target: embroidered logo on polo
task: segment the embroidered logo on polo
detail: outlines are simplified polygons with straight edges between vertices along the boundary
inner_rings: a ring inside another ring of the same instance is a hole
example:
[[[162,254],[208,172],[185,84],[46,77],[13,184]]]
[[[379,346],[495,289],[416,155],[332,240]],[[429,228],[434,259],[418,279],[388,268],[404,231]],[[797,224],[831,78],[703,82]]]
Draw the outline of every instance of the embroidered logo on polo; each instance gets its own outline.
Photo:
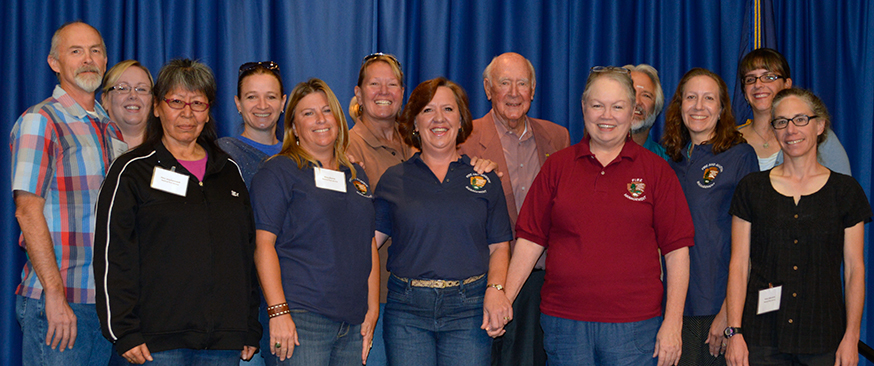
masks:
[[[714,163],[705,164],[701,169],[703,173],[702,179],[696,182],[699,187],[703,188],[708,189],[714,186],[716,178],[723,170],[723,168],[720,164]]]
[[[646,184],[644,183],[642,178],[634,178],[627,185],[627,191],[629,192],[624,194],[625,197],[633,201],[637,201],[638,202],[646,200],[645,191]]]
[[[469,185],[465,187],[470,191],[474,193],[485,193],[488,191],[484,188],[487,184],[491,183],[489,178],[487,176],[475,173],[471,173],[466,176],[469,180]]]
[[[369,188],[367,184],[359,178],[355,178],[351,180],[351,181],[356,190],[356,191],[360,196],[368,198],[372,198],[372,194],[369,192]]]

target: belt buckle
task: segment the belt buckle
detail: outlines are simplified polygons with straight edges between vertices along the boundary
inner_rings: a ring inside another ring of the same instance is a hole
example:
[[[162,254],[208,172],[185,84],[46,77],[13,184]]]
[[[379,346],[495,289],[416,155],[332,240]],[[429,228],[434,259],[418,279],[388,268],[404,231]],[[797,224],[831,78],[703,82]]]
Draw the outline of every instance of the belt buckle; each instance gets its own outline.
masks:
[[[432,287],[442,289],[447,287],[447,282],[443,280],[435,280]]]

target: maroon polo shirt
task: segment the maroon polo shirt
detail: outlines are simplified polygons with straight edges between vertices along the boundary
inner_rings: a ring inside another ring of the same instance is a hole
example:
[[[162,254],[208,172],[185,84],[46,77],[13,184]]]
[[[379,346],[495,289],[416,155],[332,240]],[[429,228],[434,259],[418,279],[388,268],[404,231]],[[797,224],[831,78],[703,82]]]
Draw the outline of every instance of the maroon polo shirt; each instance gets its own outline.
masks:
[[[590,322],[632,322],[644,320],[660,315],[663,292],[663,286],[660,280],[660,251],[664,253],[694,245],[694,229],[687,203],[677,177],[665,160],[627,139],[618,157],[603,167],[590,150],[588,135],[578,144],[555,153],[548,158],[531,187],[520,213],[516,227],[517,237],[526,239],[548,248],[546,279],[542,291],[541,311],[550,316]]]

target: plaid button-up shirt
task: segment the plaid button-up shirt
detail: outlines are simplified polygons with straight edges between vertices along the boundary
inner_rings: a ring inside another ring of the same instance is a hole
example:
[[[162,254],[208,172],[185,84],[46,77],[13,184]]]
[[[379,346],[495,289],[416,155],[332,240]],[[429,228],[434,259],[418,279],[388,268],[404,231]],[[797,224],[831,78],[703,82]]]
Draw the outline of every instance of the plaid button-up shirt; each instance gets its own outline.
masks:
[[[16,122],[11,133],[12,171],[12,191],[19,190],[33,193],[45,199],[44,213],[53,244],[58,267],[65,286],[67,301],[73,303],[94,303],[95,292],[92,265],[95,207],[100,186],[111,161],[127,149],[119,131],[99,104],[95,104],[95,112],[87,112],[59,86],[55,87],[52,97],[26,110]],[[22,271],[22,281],[15,294],[40,299],[43,288],[29,260]],[[27,249],[23,234],[18,242],[21,247]]]

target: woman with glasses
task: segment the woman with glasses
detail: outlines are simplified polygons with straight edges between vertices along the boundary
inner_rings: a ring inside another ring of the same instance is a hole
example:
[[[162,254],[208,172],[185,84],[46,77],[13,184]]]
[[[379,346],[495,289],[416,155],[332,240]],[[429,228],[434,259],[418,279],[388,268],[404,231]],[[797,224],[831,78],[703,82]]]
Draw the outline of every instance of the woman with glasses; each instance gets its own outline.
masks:
[[[728,326],[725,333],[729,340],[725,356],[729,365],[856,365],[858,361],[858,345],[865,290],[865,271],[863,257],[864,223],[871,221],[871,209],[862,188],[852,177],[832,171],[817,160],[818,149],[823,143],[831,121],[826,107],[816,95],[803,89],[786,89],[776,94],[773,101],[771,127],[784,156],[784,162],[768,171],[750,174],[738,184],[729,212],[732,216],[732,248],[727,296]]]
[[[125,141],[130,149],[137,147],[143,142],[148,118],[150,114],[153,101],[151,91],[153,84],[152,76],[146,67],[135,60],[125,60],[117,64],[107,71],[102,82],[103,88],[101,103],[109,115],[110,119],[118,125]]]
[[[532,185],[518,218],[516,226],[517,241],[509,268],[506,290],[508,298],[512,301],[543,251],[548,248],[545,281],[542,291],[541,322],[544,332],[544,345],[550,365],[675,365],[680,356],[683,307],[689,278],[689,246],[693,245],[693,226],[688,207],[676,175],[663,159],[632,141],[629,135],[635,104],[635,93],[629,70],[615,67],[593,67],[581,99],[586,135],[581,142],[550,156]],[[665,257],[666,291],[660,279],[660,251]],[[666,292],[666,309],[662,321],[662,299]]]
[[[232,137],[224,137],[217,140],[218,145],[240,165],[242,174],[247,187],[251,187],[251,180],[265,159],[280,152],[282,142],[276,137],[277,123],[282,113],[286,100],[279,67],[274,61],[263,61],[261,62],[247,62],[240,66],[237,87],[237,94],[234,98],[237,109],[243,120],[243,130],[240,136]]]
[[[204,64],[186,58],[169,61],[160,71],[153,92],[153,114],[148,123],[147,140],[137,148],[119,157],[110,168],[98,198],[94,270],[100,284],[97,288],[97,307],[104,336],[116,345],[111,364],[144,363],[159,365],[205,364],[216,365],[238,365],[240,359],[250,360],[257,349],[261,333],[258,317],[259,300],[254,262],[255,230],[248,193],[236,163],[215,144],[216,134],[210,107],[216,96],[216,82],[211,70]]]
[[[790,73],[790,67],[784,56],[775,50],[768,48],[761,48],[750,52],[742,59],[738,68],[738,73],[745,97],[753,112],[753,118],[737,128],[749,144],[753,146],[759,159],[760,170],[764,171],[782,163],[784,159],[780,146],[770,127],[770,117],[772,100],[780,90],[791,88],[793,84]],[[825,132],[825,139],[822,145],[818,148],[820,161],[825,167],[840,173],[850,175],[851,171],[848,157],[842,145],[831,129],[827,128]]]
[[[683,317],[683,350],[679,365],[686,366],[725,365],[723,332],[727,323],[724,303],[731,244],[731,217],[728,210],[735,188],[740,180],[749,173],[759,171],[754,149],[746,143],[736,127],[726,84],[718,75],[706,69],[693,68],[682,77],[666,112],[664,141],[671,166],[677,175],[689,206],[695,228],[695,245],[690,248],[690,278]]]
[[[378,311],[378,260],[374,241],[374,211],[371,188],[362,169],[347,159],[348,130],[344,113],[331,89],[320,79],[311,79],[298,84],[290,93],[285,118],[285,136],[280,153],[267,160],[253,178],[251,191],[257,229],[255,258],[269,317],[270,356],[265,352],[265,363],[269,365],[350,365],[363,363],[367,358]]]

